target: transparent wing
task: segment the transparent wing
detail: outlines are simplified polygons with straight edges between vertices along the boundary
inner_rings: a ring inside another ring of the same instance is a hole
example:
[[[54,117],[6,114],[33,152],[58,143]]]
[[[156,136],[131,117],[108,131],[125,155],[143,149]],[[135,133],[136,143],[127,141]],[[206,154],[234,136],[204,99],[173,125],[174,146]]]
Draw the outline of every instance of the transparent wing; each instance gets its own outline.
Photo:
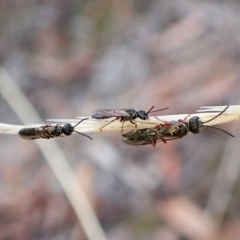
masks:
[[[122,135],[123,137],[123,142],[124,142],[131,145],[145,145],[150,144],[154,146],[155,146],[157,142],[162,142],[166,143],[167,141],[174,140],[181,138],[186,135],[189,132],[185,125],[176,121],[171,121],[173,122],[169,122],[169,124],[162,125],[154,128],[146,128],[138,130],[131,131],[126,133]]]
[[[128,132],[124,134],[122,139],[123,141],[124,142],[131,145],[145,145],[150,144],[154,146],[158,142],[165,142],[171,140],[177,139],[180,137],[176,136],[167,136],[160,132],[159,129],[153,128],[146,128],[144,129],[136,130]]]
[[[19,136],[25,139],[33,140],[36,139],[45,138],[43,139],[48,139],[61,136],[63,135],[61,131],[61,127],[60,129],[58,125],[52,125],[48,124],[37,128],[24,128],[19,131]]]
[[[32,140],[41,138],[39,128],[24,128],[20,130],[19,133],[20,137],[23,137],[21,138]]]
[[[129,113],[126,112],[126,109],[96,109],[98,110],[94,110],[91,115],[93,117],[91,118],[101,119],[105,119],[113,117],[121,117],[130,116]]]

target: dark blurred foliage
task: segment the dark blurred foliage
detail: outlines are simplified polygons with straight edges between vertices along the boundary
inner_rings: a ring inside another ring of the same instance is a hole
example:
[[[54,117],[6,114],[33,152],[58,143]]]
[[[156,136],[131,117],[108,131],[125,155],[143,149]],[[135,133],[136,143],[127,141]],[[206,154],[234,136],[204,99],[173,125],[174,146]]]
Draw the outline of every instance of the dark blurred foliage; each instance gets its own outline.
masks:
[[[238,39],[240,30],[239,1],[152,0],[148,1],[138,0],[100,0],[96,1],[84,0],[40,0],[36,1],[24,0],[0,0],[0,62],[10,74],[35,107],[42,118],[73,118],[77,116],[88,116],[92,110],[100,108],[122,108],[149,109],[153,104],[157,108],[170,107],[163,114],[192,113],[201,106],[239,104],[240,74],[239,70],[240,56],[240,43]],[[150,146],[136,147],[124,145],[119,132],[92,134],[94,142],[78,135],[57,139],[90,199],[109,239],[119,240],[150,239],[176,240],[185,239],[208,239],[203,237],[217,234],[217,239],[234,239],[239,236],[240,222],[240,194],[238,186],[239,178],[234,179],[230,185],[228,181],[239,168],[237,162],[239,155],[237,123],[220,126],[236,135],[235,139],[212,129],[203,129],[199,135],[190,135],[180,140],[158,145],[155,149]],[[85,235],[57,181],[33,142],[23,140],[15,136],[1,136],[0,187],[0,239],[85,239]],[[0,122],[20,124],[19,120],[5,101],[1,98],[0,105]],[[214,232],[203,220],[204,211],[208,211],[211,216],[212,225],[219,223],[221,231]],[[229,170],[221,174],[220,167],[223,162]],[[220,202],[226,195],[229,199],[225,205]],[[215,177],[220,175],[222,182],[217,182]],[[221,191],[216,193],[217,186],[222,186]],[[195,231],[192,223],[200,227]],[[228,166],[228,160],[232,165]],[[183,228],[189,224],[189,228]]]

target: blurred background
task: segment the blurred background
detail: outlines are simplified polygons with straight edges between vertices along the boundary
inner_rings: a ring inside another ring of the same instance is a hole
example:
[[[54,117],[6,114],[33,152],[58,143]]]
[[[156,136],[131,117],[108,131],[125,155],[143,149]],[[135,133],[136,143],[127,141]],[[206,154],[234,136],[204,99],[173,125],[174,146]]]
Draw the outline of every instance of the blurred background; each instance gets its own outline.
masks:
[[[240,1],[174,0],[96,0],[41,0],[37,1],[23,0],[0,0],[0,63],[27,96],[43,120],[50,118],[73,118],[77,116],[89,116],[92,110],[100,108],[130,108],[148,110],[153,104],[156,109],[170,107],[163,114],[193,113],[202,106],[232,105],[239,104],[240,74],[239,68],[240,58]],[[83,187],[108,238],[114,240],[179,240],[196,239],[211,240],[215,239],[226,240],[237,239],[240,234],[240,198],[239,181],[240,157],[238,125],[234,123],[219,126],[235,135],[235,139],[230,138],[227,134],[211,129],[202,129],[200,134],[188,136],[180,140],[170,142],[166,144],[160,143],[155,148],[151,146],[133,147],[122,143],[120,132],[90,134],[94,142],[76,134],[70,137],[56,139]],[[72,239],[87,239],[83,229],[53,173],[33,141],[26,141],[14,135],[8,136],[2,135],[0,141],[0,239]],[[20,120],[0,94],[0,123],[22,124]]]

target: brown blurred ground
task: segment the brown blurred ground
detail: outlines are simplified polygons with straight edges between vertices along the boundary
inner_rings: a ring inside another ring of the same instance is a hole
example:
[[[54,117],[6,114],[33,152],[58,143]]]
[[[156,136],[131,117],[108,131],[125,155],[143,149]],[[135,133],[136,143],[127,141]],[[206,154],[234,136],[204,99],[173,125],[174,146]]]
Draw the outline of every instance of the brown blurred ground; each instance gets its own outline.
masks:
[[[58,1],[53,0],[31,1],[27,0],[13,1],[1,0],[0,5],[0,61],[28,97],[42,118],[72,118],[76,116],[88,116],[92,110],[99,108],[122,108],[149,109],[153,104],[157,108],[170,107],[163,114],[192,113],[201,106],[235,104],[239,104],[240,74],[239,70],[240,56],[240,44],[238,40],[240,29],[240,3],[236,1],[180,1],[156,0],[144,1],[140,0]],[[203,129],[201,134],[189,136],[181,140],[156,146],[133,147],[122,144],[120,133],[92,134],[94,141],[75,135],[57,140],[86,190],[104,229],[109,239],[118,240],[150,239],[155,240],[200,239],[238,239],[240,224],[240,204],[239,177],[229,182],[234,172],[238,175],[239,147],[239,137],[237,123],[220,126],[232,132],[237,138],[231,140],[229,136],[210,129]],[[1,136],[0,145],[1,150],[0,165],[0,239],[85,239],[84,234],[67,200],[53,174],[33,142],[25,141],[15,136]],[[0,122],[16,124],[20,124],[19,120],[5,101],[1,97],[0,106]],[[221,172],[220,166],[224,161],[227,171]],[[216,181],[217,174],[222,181]],[[205,211],[210,215],[207,221]],[[229,196],[228,201],[220,201]]]

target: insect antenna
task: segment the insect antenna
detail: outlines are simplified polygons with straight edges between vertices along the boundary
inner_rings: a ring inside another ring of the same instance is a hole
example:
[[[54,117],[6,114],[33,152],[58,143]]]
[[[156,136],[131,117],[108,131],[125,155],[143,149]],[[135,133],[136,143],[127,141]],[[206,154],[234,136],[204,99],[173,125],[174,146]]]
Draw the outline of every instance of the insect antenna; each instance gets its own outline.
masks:
[[[147,113],[147,114],[155,112],[162,111],[168,109],[168,107],[162,109],[151,111],[154,107],[155,106],[152,106]]]
[[[168,109],[168,107],[162,109],[151,111],[154,107],[155,106],[152,106],[147,113],[147,115],[150,113],[161,111]],[[156,119],[162,121],[159,119],[155,116]],[[153,123],[147,123],[150,124],[155,124]],[[136,119],[135,121],[137,122]]]
[[[227,134],[232,137],[233,137],[235,136],[230,133],[222,129],[216,127],[205,125],[201,125],[204,127],[212,128],[218,130],[219,130]]]
[[[215,119],[224,113],[229,107],[229,105],[227,105],[227,107],[218,114],[209,120],[201,123],[203,123],[203,124],[211,121]]]
[[[209,122],[215,119],[224,113],[229,107],[229,105],[227,105],[227,107],[218,114],[209,120],[204,122],[201,123],[203,124]],[[202,126],[215,129],[218,130],[219,130],[227,134],[232,137],[233,137],[235,136],[230,133],[222,129],[215,127],[206,125],[202,125]]]
[[[76,131],[73,132],[75,132],[89,138],[89,139],[93,140],[91,137],[80,132]]]
[[[88,120],[90,118],[85,118],[81,120],[77,123],[77,124],[73,126],[74,128],[78,125],[85,120]]]
[[[85,120],[88,120],[90,118],[85,118],[81,120],[75,125],[72,127],[74,128],[78,125]],[[74,130],[74,132],[75,132],[89,138],[89,139],[93,140],[91,137],[80,132]]]
[[[152,106],[147,113],[148,115],[154,107],[155,106]]]

